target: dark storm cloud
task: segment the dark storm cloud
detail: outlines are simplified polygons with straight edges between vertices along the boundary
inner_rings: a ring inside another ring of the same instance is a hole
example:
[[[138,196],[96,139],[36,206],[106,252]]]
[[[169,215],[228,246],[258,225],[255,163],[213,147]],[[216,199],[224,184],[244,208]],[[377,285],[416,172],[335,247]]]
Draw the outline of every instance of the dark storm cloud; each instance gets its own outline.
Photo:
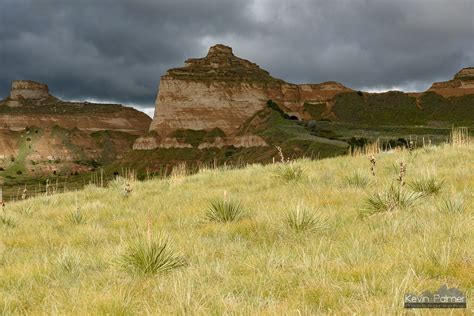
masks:
[[[461,67],[474,65],[474,0],[410,0],[387,1],[377,0],[335,0],[331,1],[307,0],[290,1],[286,0],[185,0],[102,0],[98,1],[20,0],[0,0],[0,95],[7,95],[11,80],[23,78],[47,82],[54,93],[67,99],[80,99],[111,100],[127,104],[149,106],[153,105],[160,76],[169,68],[182,65],[185,58],[205,55],[208,46],[219,41],[233,46],[236,54],[260,64],[274,75],[292,82],[318,82],[334,79],[354,88],[384,89],[393,87],[425,89],[432,81],[449,78]]]

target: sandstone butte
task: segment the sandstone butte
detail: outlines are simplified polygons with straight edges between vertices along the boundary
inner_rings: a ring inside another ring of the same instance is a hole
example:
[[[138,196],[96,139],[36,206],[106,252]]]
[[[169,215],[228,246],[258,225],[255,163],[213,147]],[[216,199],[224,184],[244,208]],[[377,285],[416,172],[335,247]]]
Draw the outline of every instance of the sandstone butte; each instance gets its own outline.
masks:
[[[10,95],[4,99],[0,101],[0,127],[15,130],[22,130],[28,127],[50,128],[56,125],[66,128],[75,128],[89,132],[104,130],[119,131],[139,135],[145,133],[148,129],[150,121],[149,117],[145,114],[132,108],[114,104],[96,104],[85,102],[66,102],[59,99],[50,94],[46,84],[25,80],[12,82]]]
[[[148,134],[137,139],[133,149],[148,149],[178,147],[193,147],[188,143],[180,141],[175,135],[186,131],[210,131],[218,129],[220,135],[210,141],[200,144],[199,148],[228,146],[243,147],[266,146],[265,140],[256,135],[242,135],[241,127],[258,112],[266,107],[268,100],[272,100],[287,114],[301,120],[315,119],[305,105],[318,106],[322,118],[338,121],[337,113],[333,109],[335,97],[343,93],[357,93],[339,83],[331,81],[317,84],[294,84],[275,78],[256,64],[234,55],[231,47],[220,44],[210,47],[207,57],[186,60],[184,67],[171,69],[161,77],[159,92],[156,99],[155,114]],[[474,68],[465,68],[458,73],[452,81],[436,83],[428,90],[444,96],[457,96],[474,93]],[[418,98],[421,93],[403,94]],[[421,102],[416,98],[416,104],[421,110]]]
[[[0,183],[3,176],[15,176],[23,174],[68,174],[72,172],[83,172],[93,170],[97,165],[109,163],[120,158],[132,148],[133,143],[138,136],[147,133],[151,119],[145,114],[132,108],[114,104],[96,104],[85,102],[65,102],[51,95],[47,85],[38,82],[22,80],[13,82],[9,96],[0,101]]]

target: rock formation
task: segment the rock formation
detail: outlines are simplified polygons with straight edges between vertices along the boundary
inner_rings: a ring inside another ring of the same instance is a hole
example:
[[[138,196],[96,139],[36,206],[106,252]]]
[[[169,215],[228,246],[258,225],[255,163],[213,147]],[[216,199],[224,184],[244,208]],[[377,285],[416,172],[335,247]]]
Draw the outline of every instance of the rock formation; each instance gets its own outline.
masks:
[[[50,128],[56,125],[66,128],[77,128],[81,130],[92,132],[103,130],[119,131],[139,135],[144,134],[148,129],[151,120],[147,115],[132,108],[114,104],[96,104],[85,102],[65,102],[49,94],[48,85],[36,82],[21,80],[23,81],[13,81],[10,95],[0,102],[0,127],[15,130],[22,130],[29,126],[33,126],[41,128]]]
[[[470,94],[474,94],[474,67],[467,67],[469,68],[464,68],[457,73],[455,75],[453,79],[449,81],[436,83],[433,84],[428,91],[434,92],[445,97],[460,96]]]
[[[10,95],[0,102],[0,177],[13,177],[24,174],[66,174],[72,172],[82,172],[91,170],[102,164],[107,164],[119,158],[132,149],[132,144],[139,135],[145,134],[148,130],[151,119],[145,114],[132,108],[114,104],[96,104],[84,102],[65,102],[51,95],[47,85],[38,82],[21,80],[13,82]]]
[[[474,68],[464,68],[454,76],[453,80],[434,84],[426,93],[406,93],[394,91],[379,94],[375,93],[356,92],[336,82],[326,82],[318,84],[292,84],[273,77],[254,63],[237,57],[233,54],[232,48],[219,44],[210,48],[206,57],[186,60],[184,67],[169,70],[161,78],[159,92],[156,101],[155,115],[150,128],[150,134],[137,140],[133,148],[137,149],[207,147],[222,147],[231,145],[237,147],[265,146],[269,143],[258,135],[243,133],[244,125],[267,106],[270,99],[275,108],[291,118],[307,121],[312,120],[326,120],[344,123],[394,125],[412,124],[417,125],[464,123],[470,120],[469,108],[470,100],[450,98],[474,94]],[[221,132],[218,139],[201,139],[202,143],[197,142],[193,133],[200,130],[203,134],[217,128]],[[176,133],[180,134],[187,133],[189,137],[176,137]],[[242,136],[248,141],[243,143]]]
[[[250,147],[267,145],[263,139],[255,135],[237,135],[243,124],[259,111],[266,107],[268,100],[272,100],[280,105],[288,115],[306,119],[309,116],[304,106],[305,103],[320,104],[330,109],[332,97],[339,93],[353,91],[336,82],[328,82],[320,84],[310,84],[298,85],[287,83],[282,80],[274,78],[267,72],[253,62],[234,56],[232,48],[219,44],[210,48],[206,57],[186,60],[184,67],[169,70],[161,79],[159,92],[156,101],[155,115],[149,130],[156,134],[138,139],[134,146],[135,149],[151,149],[159,147],[167,148],[171,146],[180,147],[190,145],[186,143],[180,143],[172,134],[177,131],[209,131],[215,128],[221,129],[222,133],[220,142],[207,142],[201,147],[212,146],[220,147],[230,145],[237,147]]]
[[[34,81],[21,80],[19,81],[13,81],[12,84],[10,96],[10,99],[14,101],[20,101],[24,99],[39,100],[45,99],[49,97],[49,90],[46,84],[39,83]]]

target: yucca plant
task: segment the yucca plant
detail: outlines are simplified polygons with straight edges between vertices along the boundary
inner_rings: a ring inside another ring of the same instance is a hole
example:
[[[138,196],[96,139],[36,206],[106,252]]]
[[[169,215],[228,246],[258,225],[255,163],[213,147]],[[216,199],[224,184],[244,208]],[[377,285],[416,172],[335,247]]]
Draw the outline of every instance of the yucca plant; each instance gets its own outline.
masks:
[[[285,182],[297,181],[301,180],[304,176],[304,170],[298,165],[291,162],[289,163],[283,163],[279,165],[278,166],[276,172],[276,177],[284,181]]]
[[[327,220],[322,217],[319,213],[316,213],[306,208],[298,206],[295,210],[288,212],[285,218],[286,225],[294,231],[298,233],[305,232],[309,233],[323,230],[327,228]]]
[[[396,203],[396,204],[399,209],[408,209],[415,206],[417,202],[423,195],[423,194],[417,192],[413,192],[405,189],[402,187],[398,187],[392,186],[389,191],[390,192],[389,194]]]
[[[373,193],[368,196],[365,201],[365,206],[361,214],[362,215],[370,215],[381,212],[389,212],[393,211],[397,209],[408,209],[414,206],[418,200],[423,194],[416,192],[412,192],[408,191],[401,186],[396,187],[392,185],[387,192],[379,192]]]
[[[224,199],[225,200],[217,200],[211,201],[205,215],[205,218],[210,221],[221,222],[228,222],[237,221],[244,217],[246,213],[245,209],[241,206],[240,202],[232,201],[233,200],[228,201]]]
[[[129,242],[123,254],[118,258],[117,263],[122,269],[130,273],[139,275],[152,276],[165,273],[175,269],[180,268],[186,265],[186,259],[175,250],[168,237],[162,234],[154,238],[139,236]]]
[[[438,210],[450,213],[462,213],[465,209],[465,203],[463,199],[459,197],[455,197],[457,198],[449,199],[444,199],[440,205],[438,206]]]
[[[81,209],[78,208],[73,211],[67,214],[63,217],[63,222],[72,224],[77,225],[86,224],[88,220],[87,216],[85,214]]]
[[[396,206],[395,202],[391,200],[386,192],[376,192],[370,194],[365,200],[365,206],[361,215],[371,215],[380,212],[388,212],[394,210]]]
[[[365,176],[358,172],[356,172],[345,178],[345,184],[348,186],[360,188],[365,188],[370,185],[371,181],[367,176]]]
[[[441,190],[443,186],[444,182],[445,181],[440,181],[434,177],[426,177],[418,180],[413,181],[408,184],[413,191],[421,193],[425,195],[437,195]]]

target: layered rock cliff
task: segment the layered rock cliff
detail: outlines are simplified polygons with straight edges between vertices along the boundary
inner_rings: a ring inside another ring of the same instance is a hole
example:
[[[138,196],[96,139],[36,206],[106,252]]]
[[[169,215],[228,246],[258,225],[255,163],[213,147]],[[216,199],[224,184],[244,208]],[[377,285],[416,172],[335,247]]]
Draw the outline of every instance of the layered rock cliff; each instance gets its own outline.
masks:
[[[182,143],[171,134],[177,131],[209,131],[215,128],[221,129],[222,133],[220,142],[206,142],[203,146],[214,146],[221,147],[227,145],[242,147],[265,146],[266,142],[257,135],[238,135],[242,125],[256,113],[266,107],[268,100],[272,100],[278,103],[288,115],[301,119],[311,117],[305,109],[305,103],[321,104],[330,109],[332,97],[338,93],[352,91],[339,83],[333,82],[298,85],[287,83],[282,80],[272,77],[269,73],[250,61],[236,57],[233,53],[232,48],[219,44],[210,48],[206,57],[186,60],[184,67],[169,70],[161,79],[159,92],[156,101],[155,115],[150,129],[154,134],[138,140],[133,148],[140,149],[151,149],[159,147],[186,147],[190,143]]]

